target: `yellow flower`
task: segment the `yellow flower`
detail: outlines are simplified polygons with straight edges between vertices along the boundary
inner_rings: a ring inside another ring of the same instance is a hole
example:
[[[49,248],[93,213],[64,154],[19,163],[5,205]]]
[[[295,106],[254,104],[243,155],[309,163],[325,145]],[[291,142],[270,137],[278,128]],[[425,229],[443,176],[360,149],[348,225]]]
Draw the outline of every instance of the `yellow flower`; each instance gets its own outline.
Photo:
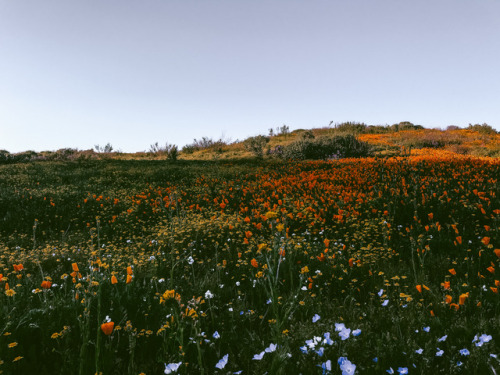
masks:
[[[14,362],[18,361],[24,358],[25,357],[20,356],[16,357],[13,361]]]
[[[52,334],[51,337],[53,339],[57,339],[59,337],[59,333],[56,332]]]
[[[302,274],[307,273],[309,272],[309,268],[306,266],[305,266],[301,269],[300,273]]]
[[[268,211],[265,215],[267,219],[273,219],[277,217],[277,213],[276,213],[272,211]]]
[[[5,291],[5,294],[10,297],[14,296],[16,293],[13,289],[9,289]]]
[[[7,347],[12,348],[18,345],[18,343],[17,342],[13,342],[7,345],[9,346]]]

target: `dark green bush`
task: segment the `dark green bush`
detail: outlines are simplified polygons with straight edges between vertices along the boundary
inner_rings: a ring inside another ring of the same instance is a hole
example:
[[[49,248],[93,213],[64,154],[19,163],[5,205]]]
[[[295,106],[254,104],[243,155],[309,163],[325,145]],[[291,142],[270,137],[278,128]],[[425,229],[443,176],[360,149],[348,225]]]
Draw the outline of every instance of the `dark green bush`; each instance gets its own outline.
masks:
[[[358,140],[352,135],[342,135],[344,136],[325,137],[321,137],[313,139],[301,139],[283,147],[282,157],[286,159],[301,160],[309,159],[313,160],[328,159],[335,159],[351,157],[363,157],[371,155],[371,148],[369,144]]]
[[[356,134],[365,132],[367,125],[363,123],[351,122],[343,122],[345,123],[335,124],[335,130],[339,132],[343,132],[352,134]]]

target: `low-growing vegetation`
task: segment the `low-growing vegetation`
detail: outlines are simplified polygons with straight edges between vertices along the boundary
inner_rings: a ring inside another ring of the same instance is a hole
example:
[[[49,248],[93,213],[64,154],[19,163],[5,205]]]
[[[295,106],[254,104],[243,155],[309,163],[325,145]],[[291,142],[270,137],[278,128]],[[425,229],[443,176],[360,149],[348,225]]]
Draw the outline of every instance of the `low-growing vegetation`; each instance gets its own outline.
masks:
[[[11,161],[0,166],[0,370],[5,374],[211,374],[215,373],[270,374],[494,374],[499,370],[500,340],[500,275],[500,159],[465,156],[438,147],[399,151],[404,156],[351,158],[368,152],[361,136],[382,136],[375,134],[321,136],[314,132],[284,145],[267,144],[287,157],[225,161],[120,160],[111,158]],[[335,159],[328,161],[296,161],[304,158]],[[372,144],[382,148],[381,138]],[[356,147],[363,151],[351,156]]]

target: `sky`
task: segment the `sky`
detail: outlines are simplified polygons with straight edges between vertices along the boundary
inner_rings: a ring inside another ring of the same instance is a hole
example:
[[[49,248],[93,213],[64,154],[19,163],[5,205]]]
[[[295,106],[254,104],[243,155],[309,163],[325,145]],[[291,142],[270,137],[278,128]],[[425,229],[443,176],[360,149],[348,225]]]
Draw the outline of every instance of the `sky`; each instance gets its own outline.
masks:
[[[500,131],[500,0],[143,0],[0,0],[0,148],[11,152],[53,150],[68,147],[84,150],[109,143],[123,152],[145,151],[154,143],[184,145],[203,137],[233,141],[268,132],[285,124],[292,130],[327,126],[331,122],[355,121],[370,124],[391,124],[407,121],[430,128],[454,125],[465,127],[470,123],[487,123]]]

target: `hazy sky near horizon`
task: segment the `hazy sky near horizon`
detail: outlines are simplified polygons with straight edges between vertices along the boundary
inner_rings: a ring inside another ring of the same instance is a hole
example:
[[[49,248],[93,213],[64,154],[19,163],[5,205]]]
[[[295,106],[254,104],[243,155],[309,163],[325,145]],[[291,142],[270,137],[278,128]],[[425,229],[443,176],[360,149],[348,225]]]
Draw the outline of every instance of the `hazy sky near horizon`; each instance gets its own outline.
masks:
[[[329,122],[357,121],[369,124],[391,124],[406,120],[427,127],[466,126],[470,123],[488,123],[500,131],[500,0],[494,0],[191,0],[85,0],[0,0],[0,148],[11,152],[53,150],[65,147],[87,149],[108,143],[125,152],[144,151],[154,142],[183,145],[205,136],[235,140],[268,133],[268,129],[286,124],[292,129],[328,126]]]

